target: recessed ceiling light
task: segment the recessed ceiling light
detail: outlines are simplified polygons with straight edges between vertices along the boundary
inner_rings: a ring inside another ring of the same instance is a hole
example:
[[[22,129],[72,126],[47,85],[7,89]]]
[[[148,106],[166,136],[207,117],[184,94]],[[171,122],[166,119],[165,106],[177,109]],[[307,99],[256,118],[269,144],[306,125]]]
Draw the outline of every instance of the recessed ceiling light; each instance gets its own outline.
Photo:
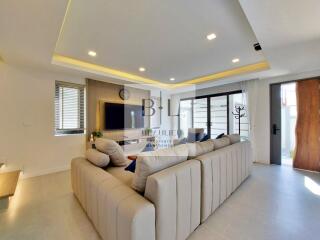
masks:
[[[237,63],[241,60],[239,58],[235,58],[231,61],[234,63]]]
[[[207,35],[207,39],[211,41],[212,40],[216,38],[216,35],[214,33],[210,33],[212,34]]]
[[[170,78],[170,81],[175,81],[175,78]]]
[[[147,70],[143,67],[140,67],[139,70],[141,72],[145,72]]]
[[[88,55],[92,57],[94,57],[98,54],[94,51],[90,50],[89,52],[88,50]]]

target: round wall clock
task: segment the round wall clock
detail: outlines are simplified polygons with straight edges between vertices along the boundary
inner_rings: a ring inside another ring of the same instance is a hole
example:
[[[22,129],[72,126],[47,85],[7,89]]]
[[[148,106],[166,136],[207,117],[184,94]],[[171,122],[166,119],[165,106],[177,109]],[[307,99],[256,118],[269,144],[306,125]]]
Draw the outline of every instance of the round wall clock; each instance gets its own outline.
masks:
[[[126,89],[122,88],[123,89],[120,89],[119,93],[119,97],[123,100],[128,100],[130,96],[130,92]]]

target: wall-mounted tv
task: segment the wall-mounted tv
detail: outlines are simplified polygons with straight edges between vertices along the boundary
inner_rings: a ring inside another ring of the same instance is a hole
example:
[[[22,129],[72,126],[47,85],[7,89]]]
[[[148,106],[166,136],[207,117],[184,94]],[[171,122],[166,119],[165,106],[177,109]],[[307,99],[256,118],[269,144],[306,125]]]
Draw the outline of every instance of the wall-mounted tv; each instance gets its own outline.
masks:
[[[138,105],[133,105],[113,103],[105,103],[105,130],[116,130],[127,129],[144,128],[144,126],[143,107]]]

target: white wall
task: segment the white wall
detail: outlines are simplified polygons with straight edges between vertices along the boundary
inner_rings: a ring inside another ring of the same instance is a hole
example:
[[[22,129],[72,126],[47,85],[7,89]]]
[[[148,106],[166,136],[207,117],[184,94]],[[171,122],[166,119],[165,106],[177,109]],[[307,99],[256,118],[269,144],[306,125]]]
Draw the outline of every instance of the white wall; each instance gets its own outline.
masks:
[[[22,169],[24,172],[23,177],[29,177],[64,170],[70,168],[70,160],[75,157],[84,155],[85,145],[85,135],[62,136],[58,137],[54,136],[54,102],[55,80],[81,83],[85,83],[84,79],[74,78],[54,73],[44,72],[32,69],[25,69],[0,63],[0,108],[1,112],[0,123],[0,162],[6,162],[6,167],[2,171],[14,169]]]

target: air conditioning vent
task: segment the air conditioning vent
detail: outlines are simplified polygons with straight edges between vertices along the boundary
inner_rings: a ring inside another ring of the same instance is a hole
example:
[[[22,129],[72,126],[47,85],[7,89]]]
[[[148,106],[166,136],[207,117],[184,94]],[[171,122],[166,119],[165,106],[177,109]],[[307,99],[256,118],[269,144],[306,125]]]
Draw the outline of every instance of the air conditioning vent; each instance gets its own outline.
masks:
[[[259,43],[255,43],[254,45],[254,49],[257,51],[258,51],[262,50],[261,45]]]

